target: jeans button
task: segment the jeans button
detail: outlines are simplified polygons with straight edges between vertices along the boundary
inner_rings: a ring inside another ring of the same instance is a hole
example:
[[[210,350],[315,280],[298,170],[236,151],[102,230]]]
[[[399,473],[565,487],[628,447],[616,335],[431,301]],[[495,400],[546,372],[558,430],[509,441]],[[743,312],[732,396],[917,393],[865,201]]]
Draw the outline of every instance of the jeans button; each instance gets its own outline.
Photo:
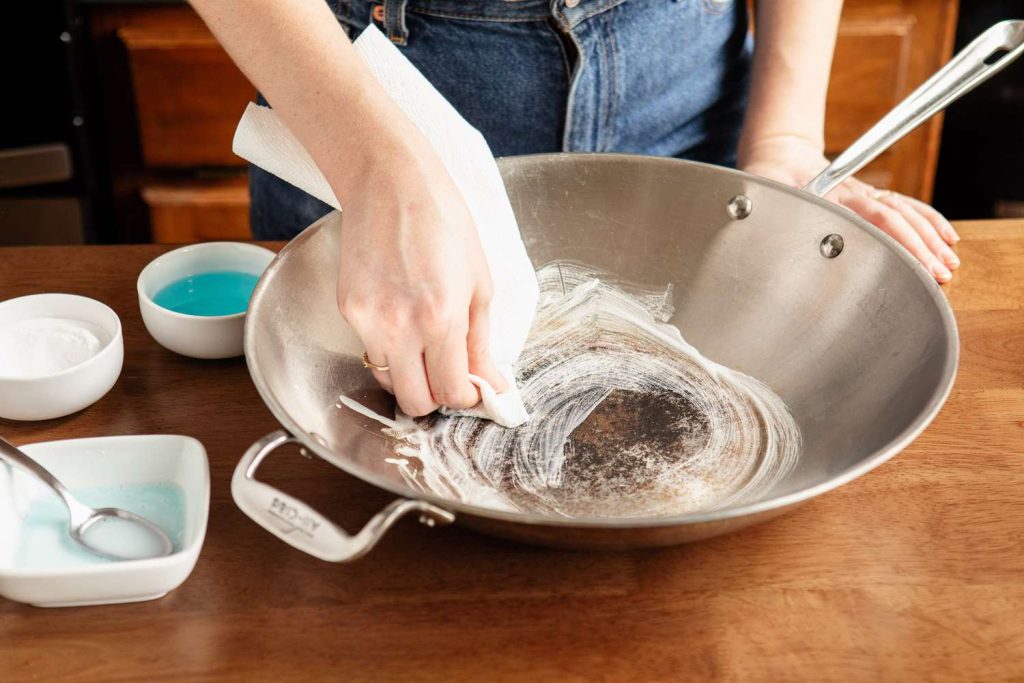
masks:
[[[575,8],[580,2],[580,0],[565,0],[564,3],[566,8],[570,8],[568,9]]]

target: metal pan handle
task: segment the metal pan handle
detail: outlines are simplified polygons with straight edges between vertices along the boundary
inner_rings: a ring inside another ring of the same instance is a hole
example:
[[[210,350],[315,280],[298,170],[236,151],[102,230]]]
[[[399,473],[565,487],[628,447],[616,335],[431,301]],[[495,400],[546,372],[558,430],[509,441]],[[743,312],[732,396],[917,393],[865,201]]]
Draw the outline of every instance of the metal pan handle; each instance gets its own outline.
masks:
[[[234,471],[231,487],[233,499],[242,511],[258,524],[282,540],[296,548],[323,560],[334,562],[346,562],[357,559],[373,548],[395,522],[411,512],[418,512],[420,522],[430,526],[449,524],[454,521],[454,514],[423,501],[408,499],[395,500],[378,513],[355,535],[351,535],[303,502],[253,478],[261,461],[280,446],[299,441],[287,432],[279,430],[265,436],[252,445],[239,462]]]
[[[892,110],[841,154],[803,189],[821,198],[926,120],[1013,62],[1024,50],[1024,20],[1007,20],[994,25],[966,47]]]

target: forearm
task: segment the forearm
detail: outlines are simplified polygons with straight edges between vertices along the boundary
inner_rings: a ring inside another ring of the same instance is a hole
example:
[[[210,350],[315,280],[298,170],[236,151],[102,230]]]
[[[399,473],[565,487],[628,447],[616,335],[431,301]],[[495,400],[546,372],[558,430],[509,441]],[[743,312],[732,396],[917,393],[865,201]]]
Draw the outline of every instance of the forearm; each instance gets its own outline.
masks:
[[[755,48],[750,97],[739,149],[740,166],[744,165],[754,147],[763,142],[782,137],[797,137],[819,147],[823,147],[825,101],[842,0],[758,0],[755,21]]]
[[[358,58],[350,41],[323,0],[190,0],[193,6],[238,66],[267,99],[285,123],[309,152],[344,204],[346,193],[355,188],[360,177],[381,157],[381,148],[402,138],[382,133],[390,127],[412,127]]]

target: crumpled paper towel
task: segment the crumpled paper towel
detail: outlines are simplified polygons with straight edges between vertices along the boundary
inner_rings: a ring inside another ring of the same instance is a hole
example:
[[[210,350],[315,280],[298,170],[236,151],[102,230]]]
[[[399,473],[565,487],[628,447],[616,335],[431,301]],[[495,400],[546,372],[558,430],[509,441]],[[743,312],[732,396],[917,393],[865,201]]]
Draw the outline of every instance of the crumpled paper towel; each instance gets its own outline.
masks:
[[[475,222],[490,269],[494,289],[490,325],[490,350],[497,365],[510,384],[508,390],[499,395],[481,378],[471,375],[470,380],[481,389],[482,403],[460,413],[490,419],[506,427],[518,426],[530,418],[514,381],[513,367],[521,352],[535,315],[539,287],[493,155],[482,135],[472,127],[378,29],[371,25],[353,43],[355,50],[375,78],[433,145],[465,200]],[[249,104],[236,130],[233,142],[234,153],[336,208],[342,209],[327,181],[305,149],[270,108]]]

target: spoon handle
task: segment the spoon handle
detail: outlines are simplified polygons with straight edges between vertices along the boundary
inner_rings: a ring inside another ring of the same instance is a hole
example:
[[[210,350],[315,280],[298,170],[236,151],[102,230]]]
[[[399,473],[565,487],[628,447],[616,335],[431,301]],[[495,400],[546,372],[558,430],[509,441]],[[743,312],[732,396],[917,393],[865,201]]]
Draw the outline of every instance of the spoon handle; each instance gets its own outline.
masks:
[[[73,528],[93,515],[93,510],[81,503],[68,492],[61,482],[46,469],[18,448],[4,439],[0,436],[0,457],[26,470],[35,476],[52,489],[63,501],[67,507],[71,516],[71,524]]]

